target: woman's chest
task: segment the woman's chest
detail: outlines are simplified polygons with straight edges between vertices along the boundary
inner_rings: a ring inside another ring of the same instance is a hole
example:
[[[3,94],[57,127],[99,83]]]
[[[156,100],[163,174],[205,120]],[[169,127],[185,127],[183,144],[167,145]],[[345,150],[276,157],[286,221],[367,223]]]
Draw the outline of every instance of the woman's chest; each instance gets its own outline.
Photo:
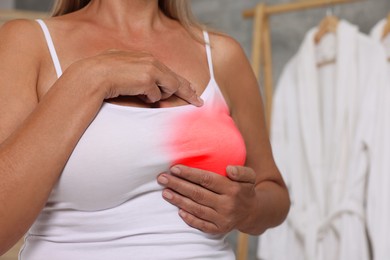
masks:
[[[67,42],[67,44],[56,44],[56,51],[58,56],[61,72],[64,72],[75,63],[84,59],[92,59],[111,50],[115,50],[122,53],[129,58],[129,63],[139,64],[143,63],[145,68],[144,71],[152,71],[149,65],[155,66],[155,70],[179,79],[181,81],[188,81],[200,96],[210,79],[206,56],[203,49],[196,46],[188,46],[188,49],[172,46],[166,48],[163,46],[155,47],[157,46],[135,46],[120,44],[113,42],[109,42],[95,46],[89,44],[87,39],[83,46],[78,42]],[[58,79],[53,62],[48,52],[47,55],[43,55],[37,85],[37,94],[40,101]],[[136,97],[125,98],[118,100],[111,100],[110,102],[128,106],[143,107],[154,107],[149,104],[147,104]],[[165,101],[161,103],[161,107],[183,105],[185,101],[175,98]],[[155,59],[148,64],[143,58],[143,55],[149,55]],[[137,68],[136,72],[143,68],[139,68],[135,65],[129,64],[128,68]],[[118,78],[124,76],[119,74],[120,68],[117,69]],[[137,77],[131,70],[128,74]],[[115,75],[115,67],[110,66],[113,72]],[[140,74],[141,79],[144,76]],[[92,67],[91,70],[96,69]],[[134,87],[130,85],[129,88]]]
[[[222,109],[204,108],[200,109],[190,106],[161,109],[147,109],[126,107],[105,103],[95,119],[82,136],[66,164],[58,183],[52,194],[51,201],[67,203],[68,207],[83,210],[98,210],[116,206],[142,193],[153,192],[162,188],[156,183],[156,177],[174,164],[180,164],[212,171],[221,174],[225,174],[225,168],[231,164],[243,164],[245,160],[245,146],[241,136],[229,115]]]

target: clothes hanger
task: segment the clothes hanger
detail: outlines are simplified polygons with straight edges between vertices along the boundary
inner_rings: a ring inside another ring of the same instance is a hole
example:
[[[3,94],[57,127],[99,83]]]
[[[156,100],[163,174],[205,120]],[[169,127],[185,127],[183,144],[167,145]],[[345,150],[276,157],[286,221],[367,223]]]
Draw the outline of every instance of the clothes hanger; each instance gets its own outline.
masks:
[[[339,24],[339,20],[333,13],[333,7],[328,7],[326,16],[325,17],[321,22],[319,26],[318,25],[318,30],[314,38],[316,44],[319,44],[321,40],[326,34],[331,33],[336,34],[338,25]],[[329,0],[329,4],[331,4],[331,0]]]
[[[390,12],[387,18],[387,21],[384,28],[383,32],[382,39],[385,39],[387,35],[388,36],[390,33]]]
[[[318,27],[317,33],[315,34],[314,39],[316,45],[317,51],[317,66],[320,67],[335,63],[337,55],[337,41],[336,37],[339,20],[334,14],[332,7],[329,6],[327,10],[325,18],[321,22]],[[329,5],[331,4],[331,0],[329,0]]]

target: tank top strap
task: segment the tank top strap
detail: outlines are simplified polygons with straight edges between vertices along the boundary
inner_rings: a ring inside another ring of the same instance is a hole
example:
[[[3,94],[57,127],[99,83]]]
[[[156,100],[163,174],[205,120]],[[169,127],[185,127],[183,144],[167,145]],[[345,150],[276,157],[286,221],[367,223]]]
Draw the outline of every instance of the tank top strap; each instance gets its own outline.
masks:
[[[203,31],[204,38],[206,51],[208,63],[210,73],[210,77],[213,78],[214,78],[214,73],[212,57],[211,51],[211,47],[209,35],[207,31]]]
[[[60,62],[54,45],[51,35],[47,26],[43,20],[39,19],[36,20],[42,29],[42,30],[44,34],[47,45],[53,62],[56,72],[58,79],[62,74],[62,70]]]

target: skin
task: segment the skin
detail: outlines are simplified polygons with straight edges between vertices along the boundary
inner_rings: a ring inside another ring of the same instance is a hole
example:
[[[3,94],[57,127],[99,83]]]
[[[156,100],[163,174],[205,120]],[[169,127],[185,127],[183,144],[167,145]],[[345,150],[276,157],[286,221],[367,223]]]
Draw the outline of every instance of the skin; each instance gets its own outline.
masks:
[[[111,1],[107,0],[93,0],[89,6],[75,13],[47,20],[64,72],[58,80],[41,30],[36,22],[21,20],[9,22],[0,29],[0,130],[0,231],[0,255],[4,253],[21,238],[32,224],[45,204],[66,162],[83,133],[98,111],[104,100],[122,105],[145,107],[165,107],[192,104],[201,107],[202,101],[198,99],[210,79],[204,46],[192,38],[178,23],[167,18],[159,11],[156,0]],[[266,229],[282,222],[287,215],[289,202],[287,190],[273,160],[267,134],[265,129],[261,99],[256,80],[239,44],[227,36],[212,34],[214,68],[217,81],[230,108],[232,116],[245,140],[248,153],[246,167],[228,166],[228,178],[179,165],[172,168],[169,173],[162,173],[156,180],[167,187],[162,193],[165,199],[179,208],[179,215],[191,226],[208,233],[223,233],[236,229],[252,234],[260,234]]]

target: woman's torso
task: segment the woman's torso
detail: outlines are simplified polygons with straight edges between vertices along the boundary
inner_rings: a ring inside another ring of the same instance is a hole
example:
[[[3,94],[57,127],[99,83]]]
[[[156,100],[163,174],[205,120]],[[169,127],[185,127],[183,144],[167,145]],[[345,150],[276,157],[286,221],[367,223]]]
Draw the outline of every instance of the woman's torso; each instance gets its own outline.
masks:
[[[224,236],[214,236],[203,233],[186,225],[178,215],[178,209],[162,199],[161,189],[156,180],[157,175],[168,170],[170,166],[179,163],[223,174],[226,166],[230,164],[241,165],[245,162],[245,146],[241,136],[229,114],[229,109],[213,75],[211,53],[208,46],[207,58],[211,78],[202,91],[205,104],[200,108],[190,105],[171,107],[169,103],[164,108],[154,108],[127,106],[122,106],[105,102],[94,120],[87,129],[72,153],[57,184],[48,200],[47,204],[27,235],[25,246],[21,253],[21,259],[89,259],[233,259],[233,253],[224,240]]]

